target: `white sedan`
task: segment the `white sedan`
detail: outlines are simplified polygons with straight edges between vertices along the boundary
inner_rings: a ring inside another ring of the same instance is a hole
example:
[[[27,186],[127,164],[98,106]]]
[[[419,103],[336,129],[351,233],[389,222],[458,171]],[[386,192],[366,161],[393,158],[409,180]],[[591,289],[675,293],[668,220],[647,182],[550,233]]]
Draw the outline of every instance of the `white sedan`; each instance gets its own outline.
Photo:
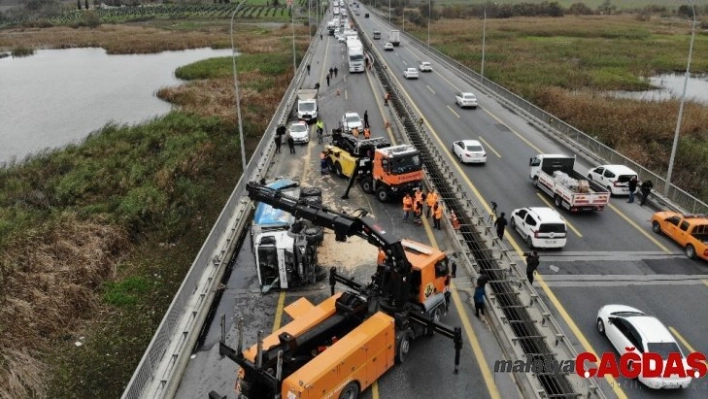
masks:
[[[455,92],[455,101],[457,105],[461,108],[470,107],[476,109],[478,105],[477,98],[473,93],[469,92]]]
[[[392,43],[388,42],[384,45],[384,50],[387,51],[393,51],[394,49],[394,47]]]
[[[305,144],[309,143],[309,127],[307,123],[303,121],[294,122],[290,125],[289,132],[295,143],[300,143]]]
[[[483,164],[486,163],[487,157],[486,152],[480,142],[476,140],[464,140],[460,141],[454,142],[452,148],[454,153],[462,163],[479,163]]]
[[[419,76],[418,71],[416,68],[407,68],[404,72],[404,77],[407,79],[418,79]]]
[[[657,318],[650,316],[635,308],[623,305],[612,304],[603,306],[597,313],[596,327],[599,333],[607,337],[620,356],[627,352],[627,348],[636,348],[635,352],[640,356],[649,352],[659,354],[665,361],[670,353],[679,353],[686,364],[686,360],[679,346],[670,332]],[[688,388],[693,378],[673,375],[667,378],[661,377],[646,378],[640,375],[637,379],[651,389],[674,388]]]
[[[418,69],[422,72],[432,72],[432,67],[430,62],[427,62],[423,61],[425,62],[420,62]]]

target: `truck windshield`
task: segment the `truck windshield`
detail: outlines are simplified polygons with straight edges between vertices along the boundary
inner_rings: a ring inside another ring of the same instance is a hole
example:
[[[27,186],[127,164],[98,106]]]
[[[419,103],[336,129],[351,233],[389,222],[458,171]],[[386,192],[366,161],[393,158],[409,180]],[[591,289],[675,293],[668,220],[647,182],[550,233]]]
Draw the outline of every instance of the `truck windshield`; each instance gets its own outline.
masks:
[[[350,61],[363,61],[363,55],[361,54],[355,54],[357,55],[352,55],[349,57]]]
[[[315,107],[315,104],[313,103],[300,103],[299,105],[300,111],[308,112],[313,111],[314,111]]]
[[[422,162],[419,154],[408,155],[394,158],[389,161],[389,172],[394,175],[409,173],[418,171],[422,169]]]
[[[277,251],[275,246],[269,245],[265,245],[261,244],[258,248],[258,264],[262,271],[270,270],[277,270]]]

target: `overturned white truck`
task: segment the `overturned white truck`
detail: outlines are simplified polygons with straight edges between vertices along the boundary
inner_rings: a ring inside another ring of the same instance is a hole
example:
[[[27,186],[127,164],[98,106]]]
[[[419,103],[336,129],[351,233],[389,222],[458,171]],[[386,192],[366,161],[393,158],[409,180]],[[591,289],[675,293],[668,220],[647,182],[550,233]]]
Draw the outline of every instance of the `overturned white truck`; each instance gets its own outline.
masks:
[[[297,106],[296,110],[298,119],[308,122],[313,122],[317,120],[318,116],[318,104],[317,100],[318,94],[318,89],[301,89],[297,91]]]
[[[312,284],[326,276],[326,270],[318,266],[317,251],[317,246],[323,242],[323,229],[303,220],[297,220],[289,213],[272,207],[266,204],[258,203],[254,215],[251,231],[251,238],[258,278],[263,294],[274,288],[287,289]],[[288,179],[279,179],[267,185],[289,196],[299,197],[303,201],[321,204],[321,190],[313,187],[301,187],[298,182]]]

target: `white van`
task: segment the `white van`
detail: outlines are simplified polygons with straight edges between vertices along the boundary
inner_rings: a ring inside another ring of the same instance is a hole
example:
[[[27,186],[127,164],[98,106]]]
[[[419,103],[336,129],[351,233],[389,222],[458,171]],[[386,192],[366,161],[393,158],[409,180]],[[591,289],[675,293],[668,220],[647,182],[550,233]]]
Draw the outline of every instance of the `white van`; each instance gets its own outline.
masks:
[[[511,228],[515,229],[526,242],[530,248],[563,248],[567,240],[567,230],[565,221],[556,210],[546,207],[529,207],[514,210],[511,215],[509,223]]]
[[[604,165],[592,168],[588,174],[588,179],[594,181],[609,190],[612,195],[629,195],[628,183],[632,176],[639,176],[633,170],[623,165]]]

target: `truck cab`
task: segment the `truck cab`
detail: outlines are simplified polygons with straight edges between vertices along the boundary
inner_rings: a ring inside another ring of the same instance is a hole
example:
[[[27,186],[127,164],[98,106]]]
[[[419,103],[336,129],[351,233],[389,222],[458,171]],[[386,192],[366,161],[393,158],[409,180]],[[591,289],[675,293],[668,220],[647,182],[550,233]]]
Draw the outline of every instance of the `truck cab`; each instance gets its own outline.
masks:
[[[359,159],[363,157],[371,156],[374,150],[378,148],[382,148],[390,146],[390,142],[383,137],[360,140],[352,135],[347,133],[335,132],[332,137],[332,144],[325,147],[328,155],[327,161],[328,167],[331,172],[343,177],[352,177]]]
[[[699,258],[708,261],[708,216],[704,215],[686,215],[675,212],[664,211],[655,213],[651,219],[653,231],[658,234],[664,234],[683,247],[687,256],[692,259]]]

